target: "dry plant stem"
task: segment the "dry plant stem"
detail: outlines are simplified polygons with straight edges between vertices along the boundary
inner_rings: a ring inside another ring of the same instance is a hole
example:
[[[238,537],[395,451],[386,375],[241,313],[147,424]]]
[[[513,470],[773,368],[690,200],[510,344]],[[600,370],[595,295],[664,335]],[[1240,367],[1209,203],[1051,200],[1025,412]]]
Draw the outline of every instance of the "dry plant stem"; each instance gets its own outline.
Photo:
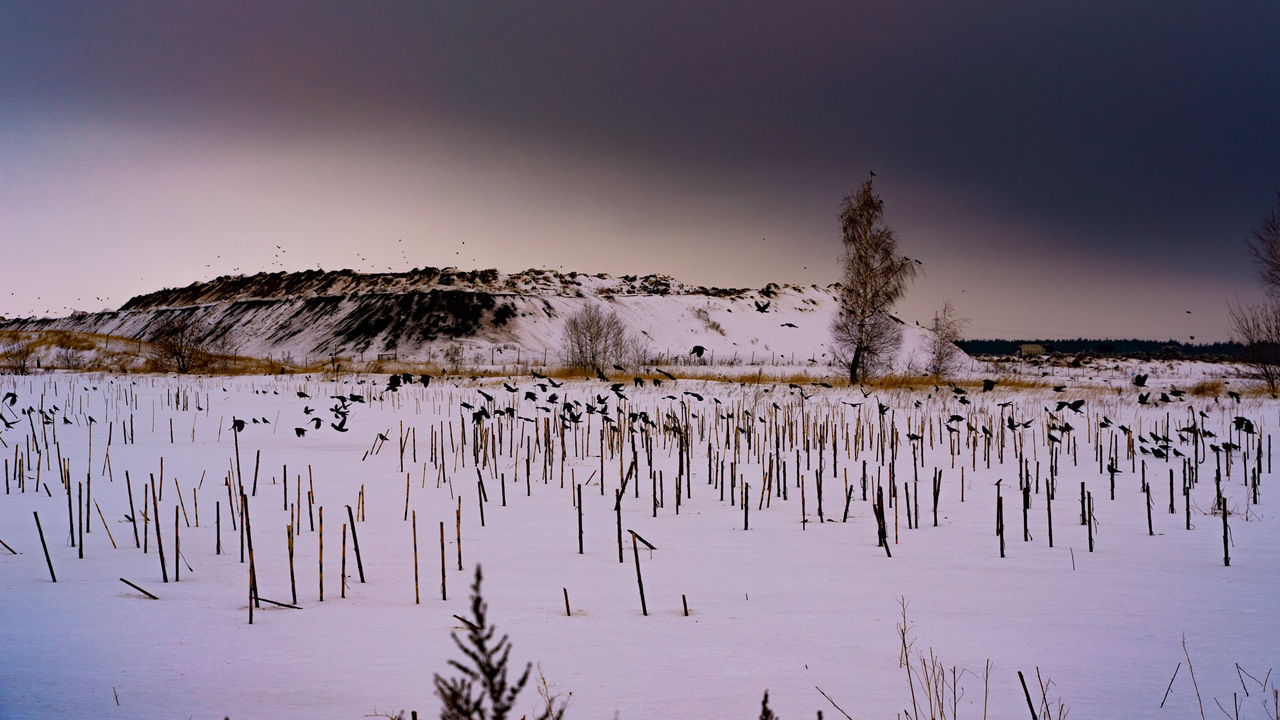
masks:
[[[833,699],[828,695],[819,687],[815,685],[815,689],[827,699],[837,710],[849,720],[853,720],[849,714],[847,713],[835,703]]]
[[[1203,704],[1195,678],[1194,671],[1186,644],[1184,632],[1182,639],[1182,644],[1188,664],[1189,671],[1193,684],[1199,706],[1201,718],[1205,720]]]

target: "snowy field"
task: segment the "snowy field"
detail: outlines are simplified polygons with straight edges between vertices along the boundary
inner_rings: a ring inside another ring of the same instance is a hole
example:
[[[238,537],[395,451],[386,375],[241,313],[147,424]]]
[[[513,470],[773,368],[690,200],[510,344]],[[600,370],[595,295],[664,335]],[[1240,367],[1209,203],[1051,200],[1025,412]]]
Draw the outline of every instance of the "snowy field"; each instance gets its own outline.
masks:
[[[567,718],[755,718],[765,689],[780,718],[852,718],[956,717],[1027,718],[1021,670],[1035,705],[1056,717],[1119,718],[1276,717],[1273,668],[1280,664],[1280,529],[1273,515],[1272,436],[1280,402],[1220,395],[1165,394],[1194,381],[1178,370],[1134,388],[1130,368],[1108,380],[1067,376],[1064,389],[965,386],[886,391],[665,380],[660,387],[590,381],[442,378],[388,390],[388,376],[176,378],[61,374],[0,378],[0,454],[6,462],[0,522],[0,553],[0,718],[355,718],[411,711],[437,716],[431,676],[448,672],[475,568],[481,564],[491,620],[514,642],[513,661],[536,663],[555,693],[571,694]],[[246,495],[259,597],[294,605],[289,556],[291,536],[297,610],[263,601],[250,618],[248,557],[242,560],[240,488]],[[931,709],[921,654],[945,669],[944,710]],[[1224,565],[1224,521],[1215,509],[1217,469],[1228,514],[1230,565]],[[889,556],[878,544],[873,498],[882,489]],[[540,701],[531,682],[516,709],[533,716]],[[1093,522],[1081,524],[1081,483],[1093,499]],[[904,601],[912,674],[901,666]],[[57,582],[52,582],[33,513],[38,515]],[[1003,506],[1004,558],[996,531],[997,492]],[[581,485],[582,550],[579,554],[577,486]],[[655,546],[633,550],[630,530]],[[1022,484],[1030,488],[1025,541]],[[441,598],[441,526],[447,596]],[[637,583],[637,555],[644,586],[645,616]],[[414,522],[419,580],[415,596]],[[159,597],[150,600],[120,577]]]

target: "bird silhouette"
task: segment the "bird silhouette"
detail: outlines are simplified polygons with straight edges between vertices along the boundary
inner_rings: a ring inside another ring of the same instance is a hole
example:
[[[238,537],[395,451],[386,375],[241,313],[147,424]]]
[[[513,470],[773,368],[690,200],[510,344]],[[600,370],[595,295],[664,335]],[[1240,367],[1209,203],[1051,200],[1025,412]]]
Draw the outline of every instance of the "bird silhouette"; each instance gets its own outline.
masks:
[[[694,345],[689,354],[701,358],[702,358],[706,350],[704,346],[698,345]]]
[[[768,312],[768,310],[771,304],[771,301],[766,301],[762,303],[758,301],[754,301],[755,308],[757,312],[764,313]]]
[[[1145,386],[1148,378],[1148,374],[1136,374],[1133,379],[1133,385],[1140,388]]]
[[[795,324],[788,322],[787,323],[783,323],[779,326],[783,327],[798,328]]]

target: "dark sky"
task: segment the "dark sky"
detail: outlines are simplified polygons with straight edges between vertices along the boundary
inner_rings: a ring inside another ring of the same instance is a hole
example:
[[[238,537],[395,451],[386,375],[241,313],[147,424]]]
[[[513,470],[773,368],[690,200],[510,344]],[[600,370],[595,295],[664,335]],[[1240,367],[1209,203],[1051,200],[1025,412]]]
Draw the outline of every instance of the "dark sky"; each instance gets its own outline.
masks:
[[[8,271],[0,314],[52,313],[117,306],[131,295],[228,273],[315,267],[384,270],[428,265],[670,274],[697,285],[760,286],[770,281],[824,284],[838,280],[838,202],[872,172],[904,254],[923,259],[925,272],[898,310],[908,321],[925,321],[948,299],[969,319],[971,337],[1079,336],[1224,339],[1226,300],[1258,294],[1244,245],[1280,181],[1280,3],[1154,2],[991,3],[733,2],[570,3],[68,2],[14,0],[0,5],[0,237]]]

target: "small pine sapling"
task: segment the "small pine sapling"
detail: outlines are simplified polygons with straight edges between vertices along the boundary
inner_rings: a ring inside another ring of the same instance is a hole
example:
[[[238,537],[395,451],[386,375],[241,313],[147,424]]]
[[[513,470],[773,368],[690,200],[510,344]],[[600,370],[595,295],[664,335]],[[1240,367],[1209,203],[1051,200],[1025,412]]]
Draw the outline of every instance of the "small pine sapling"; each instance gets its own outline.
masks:
[[[509,715],[517,697],[528,681],[532,665],[528,664],[514,685],[508,683],[507,675],[511,645],[505,633],[495,644],[496,628],[487,620],[487,604],[481,596],[482,569],[478,565],[472,590],[470,619],[460,618],[468,628],[465,640],[455,632],[450,635],[469,663],[450,660],[448,664],[461,673],[461,677],[445,678],[438,674],[434,675],[435,691],[442,701],[441,720],[505,720]],[[564,707],[557,709],[549,705],[537,720],[560,720],[564,712]]]

